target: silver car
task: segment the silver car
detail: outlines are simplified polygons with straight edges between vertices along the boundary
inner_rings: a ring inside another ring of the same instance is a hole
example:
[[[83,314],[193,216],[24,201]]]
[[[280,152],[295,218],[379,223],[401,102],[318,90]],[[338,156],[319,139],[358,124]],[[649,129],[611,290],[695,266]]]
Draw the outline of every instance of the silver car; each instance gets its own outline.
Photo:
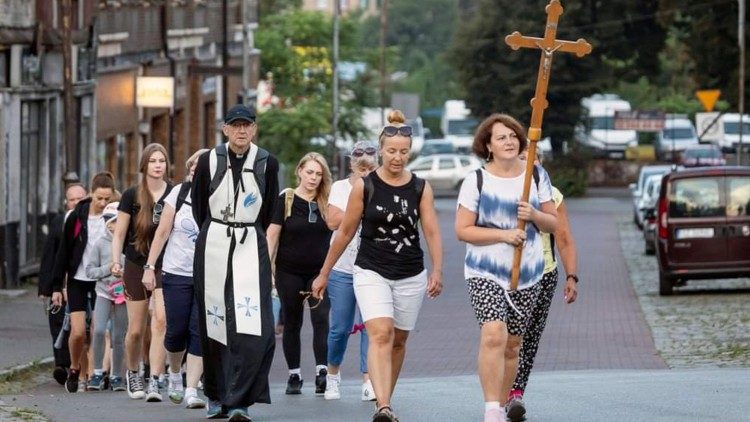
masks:
[[[460,189],[461,184],[466,175],[471,172],[482,166],[481,160],[471,155],[453,154],[437,154],[418,158],[408,165],[407,168],[419,177],[428,181],[434,189],[447,190],[456,190]]]

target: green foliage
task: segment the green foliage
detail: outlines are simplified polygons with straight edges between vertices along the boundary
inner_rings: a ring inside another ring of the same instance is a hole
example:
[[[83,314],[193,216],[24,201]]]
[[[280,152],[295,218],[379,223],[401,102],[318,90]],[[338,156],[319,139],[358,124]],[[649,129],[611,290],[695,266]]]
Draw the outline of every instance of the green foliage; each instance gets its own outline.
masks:
[[[588,182],[588,166],[591,160],[590,155],[583,150],[574,148],[572,153],[565,155],[558,154],[553,160],[548,160],[544,162],[544,166],[550,175],[551,180],[553,185],[561,191],[565,197],[577,197],[585,195]]]

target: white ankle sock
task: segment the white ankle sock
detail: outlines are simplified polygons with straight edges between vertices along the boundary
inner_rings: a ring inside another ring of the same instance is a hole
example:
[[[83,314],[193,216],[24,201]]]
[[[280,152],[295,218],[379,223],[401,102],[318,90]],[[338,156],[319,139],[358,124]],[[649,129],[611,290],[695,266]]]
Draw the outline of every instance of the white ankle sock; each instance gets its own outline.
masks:
[[[193,396],[197,396],[197,389],[195,388],[187,387],[185,390],[185,396],[188,397]]]
[[[97,375],[102,376],[103,374],[103,369],[94,369],[94,375]]]
[[[340,372],[336,374],[327,374],[327,378],[333,380],[339,380],[341,379]]]
[[[301,369],[299,368],[293,368],[295,369],[290,369],[289,372],[290,375],[295,374],[300,375],[301,378]]]
[[[169,377],[171,381],[176,382],[180,382],[180,384],[182,380],[182,376],[181,373],[171,373],[170,371]]]
[[[501,406],[499,401],[493,401],[491,402],[485,402],[485,411],[491,410],[494,409],[498,409],[502,410]]]

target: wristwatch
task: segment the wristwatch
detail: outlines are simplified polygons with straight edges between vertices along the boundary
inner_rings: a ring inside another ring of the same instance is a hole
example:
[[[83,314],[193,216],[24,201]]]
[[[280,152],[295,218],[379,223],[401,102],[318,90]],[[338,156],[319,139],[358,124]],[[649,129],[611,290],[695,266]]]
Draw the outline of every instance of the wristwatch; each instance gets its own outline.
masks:
[[[575,274],[569,274],[566,276],[566,280],[570,278],[574,279],[575,283],[577,284],[579,281],[579,279],[577,275]]]
[[[154,265],[146,264],[144,266],[143,264],[143,269],[146,270],[156,270],[156,267]]]

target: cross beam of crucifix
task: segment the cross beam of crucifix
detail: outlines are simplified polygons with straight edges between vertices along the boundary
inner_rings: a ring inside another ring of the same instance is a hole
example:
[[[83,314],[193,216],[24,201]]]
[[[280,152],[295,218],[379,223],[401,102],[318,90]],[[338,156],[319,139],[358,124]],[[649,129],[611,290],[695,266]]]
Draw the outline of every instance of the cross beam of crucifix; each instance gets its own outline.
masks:
[[[528,136],[530,142],[527,155],[526,170],[523,189],[522,201],[528,202],[534,162],[536,158],[537,143],[541,138],[541,129],[544,111],[549,106],[546,98],[548,85],[551,73],[551,66],[553,54],[557,52],[573,53],[580,58],[592,52],[592,46],[583,39],[572,41],[556,40],[559,17],[563,14],[563,8],[559,0],[551,0],[545,9],[547,16],[547,20],[543,38],[528,37],[522,35],[517,31],[505,37],[505,42],[513,49],[526,48],[541,49],[541,54],[534,98],[531,99],[532,112],[531,123],[529,127]],[[515,248],[511,282],[511,290],[515,290],[518,285],[523,244]],[[519,220],[519,228],[525,230],[525,220]]]

